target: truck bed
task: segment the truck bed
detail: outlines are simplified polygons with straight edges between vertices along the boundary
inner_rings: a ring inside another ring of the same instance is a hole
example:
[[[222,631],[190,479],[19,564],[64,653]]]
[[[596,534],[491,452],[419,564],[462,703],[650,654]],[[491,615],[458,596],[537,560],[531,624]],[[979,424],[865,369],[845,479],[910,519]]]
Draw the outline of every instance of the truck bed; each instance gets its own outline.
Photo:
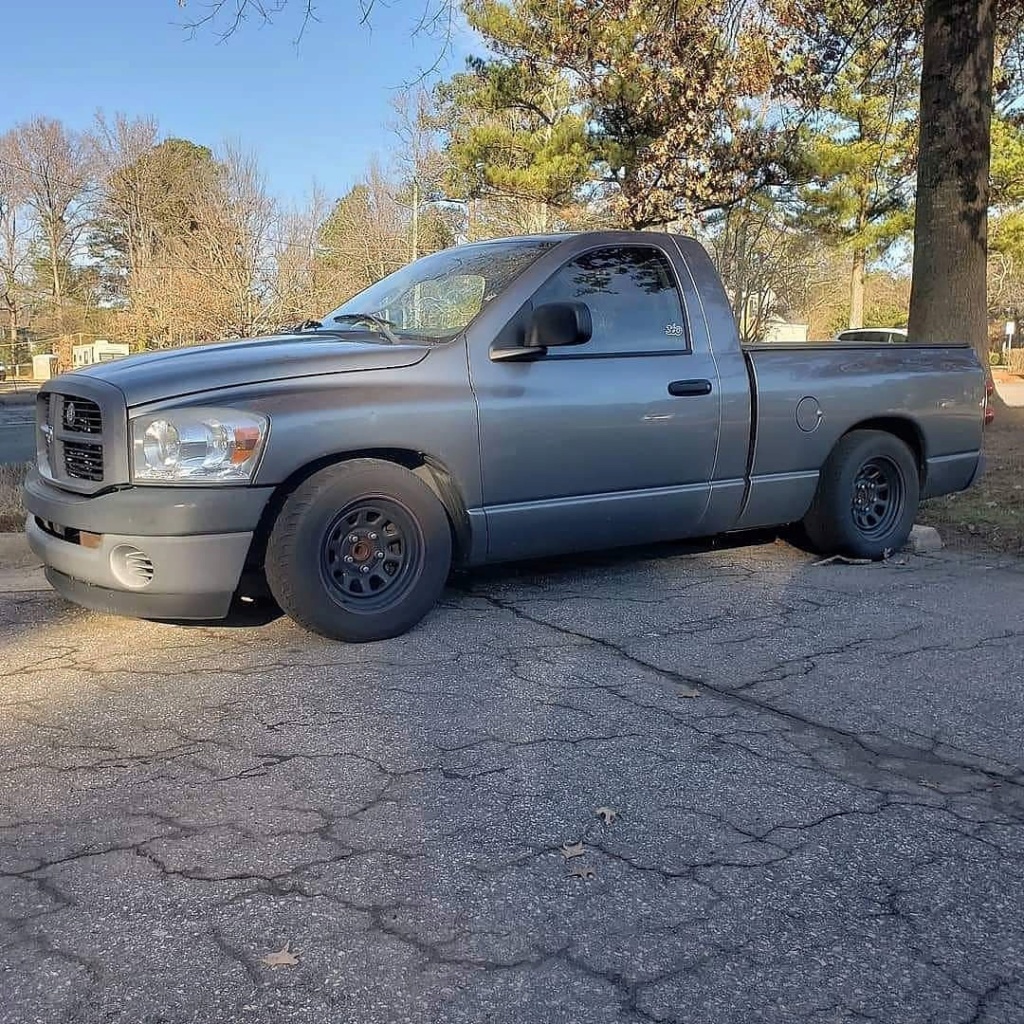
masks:
[[[877,427],[897,434],[911,446],[922,467],[922,497],[964,489],[976,474],[980,458],[981,425],[984,412],[984,376],[970,345],[927,344],[801,343],[744,346],[752,397],[748,490],[738,527],[746,528],[801,518],[813,496],[820,468],[839,438],[851,429]]]

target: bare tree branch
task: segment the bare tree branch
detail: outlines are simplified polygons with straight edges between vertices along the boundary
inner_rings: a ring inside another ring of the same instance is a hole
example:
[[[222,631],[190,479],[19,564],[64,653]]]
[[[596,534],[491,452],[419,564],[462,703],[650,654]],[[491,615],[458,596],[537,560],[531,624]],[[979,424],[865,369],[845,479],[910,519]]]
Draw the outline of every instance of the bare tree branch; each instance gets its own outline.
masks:
[[[270,24],[287,10],[299,10],[299,29],[293,41],[298,46],[311,23],[321,21],[318,0],[176,0],[180,9],[196,9],[197,16],[181,24],[190,38],[194,38],[204,30],[211,30],[221,42],[236,34],[248,22],[253,20],[261,24]],[[416,0],[423,5],[412,32],[412,36],[441,34],[442,44],[439,54],[430,68],[418,77],[417,82],[435,72],[450,50],[455,18],[457,14],[457,0]],[[355,0],[357,23],[368,26],[377,7],[387,8],[392,5],[381,0]]]

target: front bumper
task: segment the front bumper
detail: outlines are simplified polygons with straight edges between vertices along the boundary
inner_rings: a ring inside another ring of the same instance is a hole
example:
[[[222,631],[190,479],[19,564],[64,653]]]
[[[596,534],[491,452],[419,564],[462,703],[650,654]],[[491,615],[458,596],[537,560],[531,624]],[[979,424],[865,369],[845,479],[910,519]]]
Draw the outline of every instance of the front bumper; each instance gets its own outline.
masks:
[[[30,547],[45,564],[48,580],[63,597],[95,610],[147,618],[202,619],[222,618],[227,614],[244,569],[254,532],[271,491],[267,488],[134,488],[86,498],[52,487],[32,471],[25,485],[25,502],[29,512],[26,531]]]
[[[49,566],[45,571],[46,578],[57,593],[67,600],[91,610],[107,614],[154,620],[184,620],[205,621],[223,619],[229,612],[234,592],[203,594],[169,594],[145,593],[107,588],[68,576]]]

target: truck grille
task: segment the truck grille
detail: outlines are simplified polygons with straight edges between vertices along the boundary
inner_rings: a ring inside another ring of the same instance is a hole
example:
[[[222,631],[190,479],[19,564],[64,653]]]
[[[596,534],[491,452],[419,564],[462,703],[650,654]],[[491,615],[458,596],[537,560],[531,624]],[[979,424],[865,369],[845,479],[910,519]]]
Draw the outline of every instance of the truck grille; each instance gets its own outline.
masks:
[[[66,440],[63,445],[64,451],[64,466],[67,476],[78,479],[94,481],[103,481],[103,448],[101,444],[74,441]]]
[[[107,452],[107,446],[121,436],[122,425],[117,416],[121,406],[104,400],[104,396],[86,397],[86,395],[44,391],[37,400],[37,422],[39,434],[37,447],[40,472],[44,477],[84,493],[91,493],[106,485],[127,479],[121,450],[113,443],[114,452]]]

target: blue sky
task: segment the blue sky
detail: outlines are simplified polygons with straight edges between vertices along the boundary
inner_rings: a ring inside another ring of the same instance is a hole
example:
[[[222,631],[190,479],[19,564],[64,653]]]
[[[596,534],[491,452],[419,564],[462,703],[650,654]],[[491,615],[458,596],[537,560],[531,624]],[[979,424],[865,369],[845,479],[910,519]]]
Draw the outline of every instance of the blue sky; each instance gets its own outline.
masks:
[[[202,0],[190,0],[183,11],[174,0],[17,0],[5,9],[4,87],[0,95],[0,132],[37,113],[56,118],[78,129],[88,128],[96,111],[156,116],[164,136],[181,136],[212,147],[230,138],[257,152],[271,191],[284,200],[301,200],[315,180],[333,197],[342,194],[359,176],[375,153],[384,156],[391,143],[387,130],[393,94],[435,63],[443,47],[439,38],[410,36],[423,10],[421,0],[398,0],[373,12],[371,27],[360,25],[357,0],[320,0],[320,22],[310,24],[296,47],[303,0],[292,0],[270,27],[252,20],[223,43],[210,28],[191,41],[180,24],[202,12]],[[453,50],[441,70],[462,68],[469,40],[465,30],[455,33]]]

